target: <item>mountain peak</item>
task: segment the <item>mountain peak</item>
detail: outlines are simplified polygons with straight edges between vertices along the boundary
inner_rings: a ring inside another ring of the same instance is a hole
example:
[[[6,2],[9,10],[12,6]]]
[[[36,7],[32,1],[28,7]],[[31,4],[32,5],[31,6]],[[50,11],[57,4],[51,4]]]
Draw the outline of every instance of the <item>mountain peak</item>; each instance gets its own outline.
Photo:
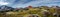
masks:
[[[0,6],[0,10],[10,10],[14,8],[4,5],[1,5],[3,6]]]

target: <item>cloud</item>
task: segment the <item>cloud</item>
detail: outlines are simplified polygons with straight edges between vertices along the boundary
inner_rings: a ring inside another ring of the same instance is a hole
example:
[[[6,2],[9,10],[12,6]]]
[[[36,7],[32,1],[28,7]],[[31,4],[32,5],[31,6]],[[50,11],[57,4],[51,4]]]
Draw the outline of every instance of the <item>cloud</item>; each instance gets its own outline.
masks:
[[[18,7],[26,7],[30,5],[35,6],[40,6],[44,5],[47,6],[58,5],[59,7],[60,3],[60,0],[5,0],[11,4],[7,5],[15,8]]]
[[[25,7],[30,5],[35,6],[42,6],[43,5],[47,6],[51,5],[49,6],[56,5],[60,4],[60,0],[59,1],[57,0],[37,0],[35,1],[31,1],[27,3],[21,5],[21,7]],[[18,6],[19,6],[19,5],[18,4]]]
[[[5,2],[0,2],[0,5],[7,5],[9,3]]]

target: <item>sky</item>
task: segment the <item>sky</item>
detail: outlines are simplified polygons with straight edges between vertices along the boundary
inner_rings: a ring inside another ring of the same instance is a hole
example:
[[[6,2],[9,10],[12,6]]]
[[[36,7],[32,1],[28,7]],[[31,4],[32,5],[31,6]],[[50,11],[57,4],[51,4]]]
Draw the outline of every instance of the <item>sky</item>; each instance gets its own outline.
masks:
[[[14,8],[26,7],[30,5],[34,7],[41,6],[60,6],[60,0],[0,0],[0,6],[5,5],[10,6]]]

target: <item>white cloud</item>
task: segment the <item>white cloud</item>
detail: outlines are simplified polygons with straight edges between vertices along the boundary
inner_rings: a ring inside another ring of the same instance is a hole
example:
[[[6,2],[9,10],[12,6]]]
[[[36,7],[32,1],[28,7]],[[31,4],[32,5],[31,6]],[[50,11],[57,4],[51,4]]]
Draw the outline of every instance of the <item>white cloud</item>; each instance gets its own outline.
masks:
[[[43,5],[47,6],[45,5],[49,6],[50,4],[50,6],[55,5],[60,5],[60,4],[56,2],[60,2],[60,0],[38,0],[27,2],[29,3],[25,3],[26,1],[28,0],[22,0],[20,1],[15,5],[11,7],[25,7],[30,5],[35,6],[39,6]],[[7,1],[11,3],[8,5],[13,5],[13,2],[16,0],[8,0],[10,1]],[[23,4],[24,2],[25,4]],[[14,4],[15,4],[15,3],[14,2]]]
[[[9,3],[5,2],[0,2],[0,5],[7,5]]]

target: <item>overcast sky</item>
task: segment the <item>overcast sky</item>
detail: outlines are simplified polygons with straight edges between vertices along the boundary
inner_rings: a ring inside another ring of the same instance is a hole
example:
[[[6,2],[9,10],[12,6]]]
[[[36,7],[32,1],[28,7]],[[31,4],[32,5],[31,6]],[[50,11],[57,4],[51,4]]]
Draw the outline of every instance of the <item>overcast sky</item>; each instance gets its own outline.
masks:
[[[47,6],[55,6],[53,5],[58,6],[60,6],[60,0],[0,0],[0,5],[5,5],[10,6],[15,8],[18,7],[18,8],[21,7],[26,7],[30,5],[35,7],[38,6],[44,6],[42,5]],[[1,4],[2,3],[4,4]]]

